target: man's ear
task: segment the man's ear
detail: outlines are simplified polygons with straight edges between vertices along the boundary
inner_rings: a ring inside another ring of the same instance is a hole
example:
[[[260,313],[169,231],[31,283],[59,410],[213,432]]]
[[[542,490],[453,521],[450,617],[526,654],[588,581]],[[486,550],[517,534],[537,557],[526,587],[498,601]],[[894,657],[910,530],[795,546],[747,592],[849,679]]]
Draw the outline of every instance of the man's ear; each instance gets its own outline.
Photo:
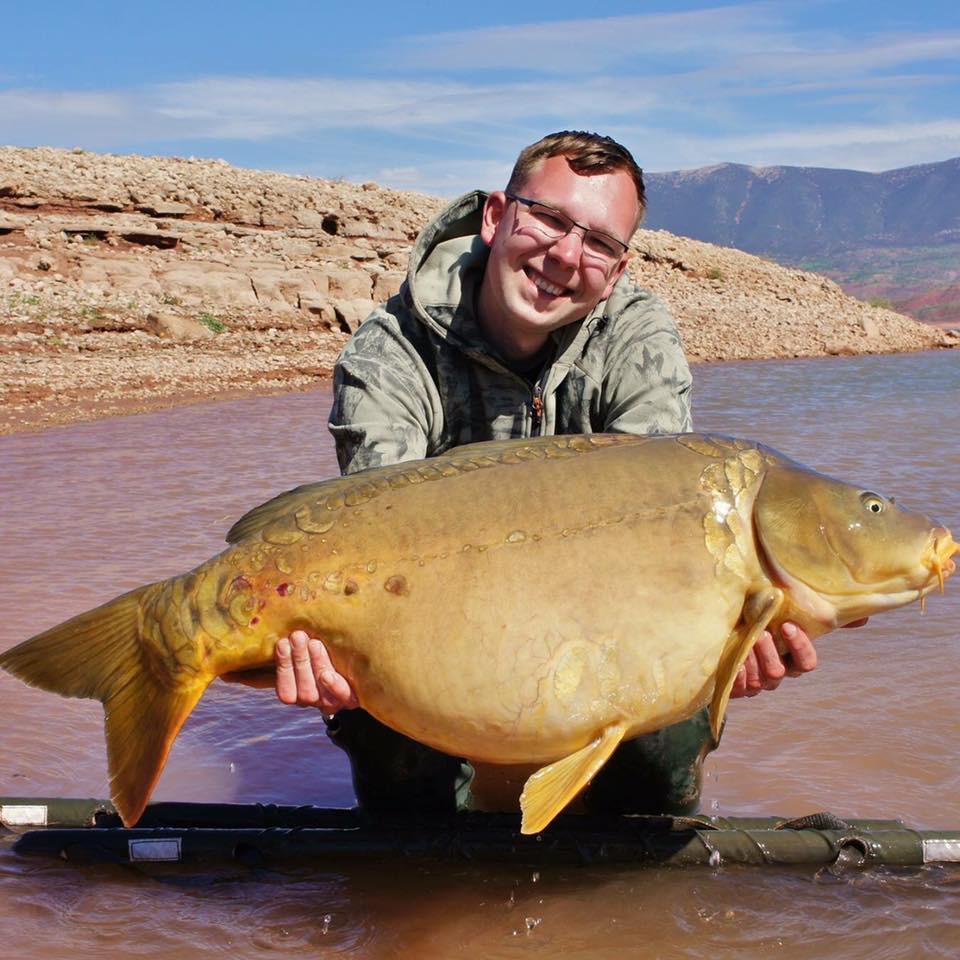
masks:
[[[631,251],[627,250],[622,256],[611,274],[610,278],[601,299],[605,299],[609,297],[616,283],[625,270],[631,256]]]
[[[508,201],[505,193],[501,191],[496,191],[488,194],[483,210],[480,235],[484,242],[488,246],[492,245],[493,240],[506,209]]]

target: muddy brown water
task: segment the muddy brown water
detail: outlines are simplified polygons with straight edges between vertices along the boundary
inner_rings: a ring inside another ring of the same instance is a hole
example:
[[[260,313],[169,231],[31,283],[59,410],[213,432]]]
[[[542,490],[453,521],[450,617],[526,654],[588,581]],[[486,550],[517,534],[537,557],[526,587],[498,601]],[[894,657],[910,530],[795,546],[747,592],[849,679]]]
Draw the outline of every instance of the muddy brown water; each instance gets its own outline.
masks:
[[[6,957],[313,957],[713,957],[954,957],[960,954],[960,868],[876,869],[839,876],[812,868],[580,868],[337,862],[270,872],[230,868],[157,874],[118,866],[79,866],[17,857],[0,839],[0,940]],[[244,510],[283,489],[337,472],[325,424],[329,395],[320,393],[209,404],[0,438],[0,649],[141,583],[181,572],[220,549],[225,530]],[[730,815],[797,815],[824,809],[849,817],[898,817],[919,828],[960,829],[960,683],[960,576],[920,614],[917,604],[822,639],[818,671],[757,699],[733,703],[722,747],[707,763],[703,811]],[[695,404],[696,426],[765,441],[821,471],[869,485],[960,527],[960,356],[940,353],[874,358],[699,366]],[[156,799],[350,805],[353,798],[346,763],[326,741],[315,712],[280,706],[267,693],[216,683],[187,722],[155,794]],[[100,704],[54,697],[0,675],[0,795],[107,796]]]

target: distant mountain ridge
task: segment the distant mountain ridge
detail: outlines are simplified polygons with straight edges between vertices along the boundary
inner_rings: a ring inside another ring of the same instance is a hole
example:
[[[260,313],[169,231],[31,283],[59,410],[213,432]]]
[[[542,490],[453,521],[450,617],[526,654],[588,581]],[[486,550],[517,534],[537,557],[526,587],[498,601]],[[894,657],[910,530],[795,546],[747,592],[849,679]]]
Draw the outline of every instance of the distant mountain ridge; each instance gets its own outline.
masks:
[[[644,226],[760,254],[797,260],[851,248],[960,244],[960,157],[944,161],[875,173],[839,169],[781,166],[757,167],[728,163],[685,171],[645,174],[648,190],[648,213]]]

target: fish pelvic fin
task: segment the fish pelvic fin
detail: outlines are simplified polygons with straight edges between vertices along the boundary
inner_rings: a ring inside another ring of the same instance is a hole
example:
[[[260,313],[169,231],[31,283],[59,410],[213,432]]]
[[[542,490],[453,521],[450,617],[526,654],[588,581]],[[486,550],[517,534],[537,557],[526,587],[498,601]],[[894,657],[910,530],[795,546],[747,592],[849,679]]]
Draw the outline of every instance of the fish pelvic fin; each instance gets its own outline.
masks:
[[[522,815],[521,832],[525,834],[534,834],[545,828],[577,795],[599,771],[622,740],[628,728],[623,722],[607,726],[596,739],[578,751],[540,769],[528,778],[520,798]]]
[[[104,705],[111,797],[126,826],[136,823],[162,770],[174,738],[208,684],[208,678],[198,678],[185,685],[169,677],[162,680],[145,655],[140,636],[141,600],[149,585],[123,595],[106,604],[79,615],[28,640],[0,655],[0,666],[28,684],[67,697],[99,699]]]
[[[747,658],[752,648],[785,602],[783,591],[776,587],[769,586],[763,589],[750,593],[744,605],[740,623],[732,632],[721,656],[717,671],[713,697],[709,712],[712,736],[715,744],[719,743],[723,722],[733,686],[740,668]]]

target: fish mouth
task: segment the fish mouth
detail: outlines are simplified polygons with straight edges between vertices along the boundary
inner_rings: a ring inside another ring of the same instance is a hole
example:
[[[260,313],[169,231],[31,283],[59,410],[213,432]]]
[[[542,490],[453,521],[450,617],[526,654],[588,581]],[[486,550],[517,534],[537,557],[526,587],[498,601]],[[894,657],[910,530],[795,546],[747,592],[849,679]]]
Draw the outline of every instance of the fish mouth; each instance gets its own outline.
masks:
[[[960,544],[955,542],[950,531],[944,527],[936,527],[931,531],[927,547],[924,553],[922,561],[937,579],[940,592],[944,593],[945,579],[954,573],[956,569],[956,563],[952,558],[956,553],[960,553]]]

